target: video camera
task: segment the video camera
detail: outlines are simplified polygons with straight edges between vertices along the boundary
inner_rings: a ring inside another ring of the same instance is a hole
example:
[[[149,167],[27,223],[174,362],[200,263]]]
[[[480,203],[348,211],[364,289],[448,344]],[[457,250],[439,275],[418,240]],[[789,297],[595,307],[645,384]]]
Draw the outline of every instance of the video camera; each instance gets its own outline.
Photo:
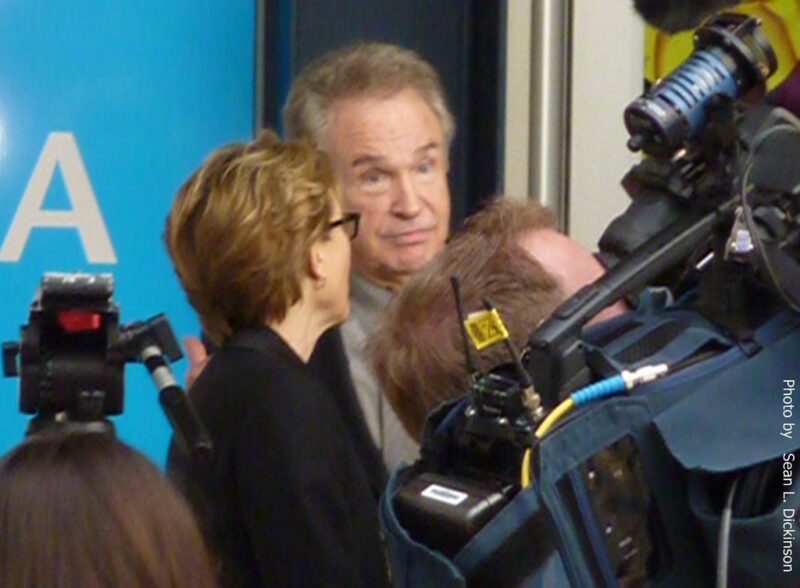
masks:
[[[565,302],[532,333],[523,354],[509,347],[510,363],[484,375],[473,370],[473,385],[463,398],[432,413],[425,428],[421,461],[396,474],[382,502],[381,519],[389,532],[391,557],[405,586],[427,585],[425,578],[437,577],[437,586],[579,586],[702,585],[714,569],[703,558],[703,534],[690,519],[688,486],[706,488],[689,469],[689,461],[728,473],[713,478],[725,492],[735,478],[721,526],[717,575],[726,579],[731,511],[746,518],[777,509],[774,460],[798,448],[764,435],[763,446],[723,459],[691,438],[674,415],[702,415],[703,407],[692,405],[729,386],[732,396],[755,393],[744,389],[769,366],[800,351],[800,126],[794,115],[763,102],[767,78],[776,70],[775,56],[756,19],[736,14],[723,14],[709,19],[695,34],[695,53],[672,74],[629,105],[624,118],[630,135],[629,148],[647,154],[622,180],[633,203],[605,232],[599,247],[611,270]],[[664,285],[685,301],[677,310],[628,317],[587,334],[583,327],[595,314],[626,295],[636,295],[653,284]],[[649,384],[667,373],[693,368],[683,377]],[[713,431],[731,424],[701,422]],[[761,413],[742,401],[756,421]]]
[[[114,432],[113,424],[105,417],[121,414],[124,408],[124,365],[130,362],[142,362],[147,368],[159,392],[159,401],[173,428],[177,439],[199,457],[210,452],[211,443],[185,394],[171,372],[170,363],[182,358],[182,352],[166,317],[162,313],[146,321],[123,326],[119,325],[119,307],[112,298],[114,282],[111,274],[45,273],[30,309],[29,322],[21,327],[21,341],[3,343],[3,367],[5,377],[20,376],[20,412],[34,415],[30,422],[27,434],[34,434],[44,429],[55,427]]]

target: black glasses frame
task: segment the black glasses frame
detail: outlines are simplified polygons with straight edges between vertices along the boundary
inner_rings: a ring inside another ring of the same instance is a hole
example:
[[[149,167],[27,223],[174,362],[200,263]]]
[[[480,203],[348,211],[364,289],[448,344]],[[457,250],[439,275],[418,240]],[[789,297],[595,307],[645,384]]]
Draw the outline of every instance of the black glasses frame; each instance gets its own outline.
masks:
[[[334,221],[332,221],[327,225],[329,231],[339,226],[342,226],[349,238],[352,240],[356,238],[358,234],[360,217],[360,213],[356,212],[349,212],[351,213],[346,213],[340,218]]]

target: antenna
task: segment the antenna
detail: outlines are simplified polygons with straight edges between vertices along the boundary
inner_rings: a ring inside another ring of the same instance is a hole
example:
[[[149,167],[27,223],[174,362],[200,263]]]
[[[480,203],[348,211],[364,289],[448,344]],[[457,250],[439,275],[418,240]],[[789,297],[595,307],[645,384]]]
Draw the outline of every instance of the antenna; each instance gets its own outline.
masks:
[[[460,282],[458,276],[451,276],[451,285],[455,299],[460,329],[467,367],[471,375],[474,377],[480,373],[468,342],[466,328],[464,323],[465,319],[463,307],[463,303],[460,291]]]
[[[510,336],[504,338],[506,346],[513,360],[517,372],[524,386],[522,393],[523,397],[523,403],[528,409],[534,420],[538,420],[542,418],[543,412],[541,405],[541,399],[534,389],[533,381],[530,375],[524,368],[521,361],[520,355]],[[483,297],[482,300],[487,311],[491,311],[495,310],[495,306],[488,297]]]

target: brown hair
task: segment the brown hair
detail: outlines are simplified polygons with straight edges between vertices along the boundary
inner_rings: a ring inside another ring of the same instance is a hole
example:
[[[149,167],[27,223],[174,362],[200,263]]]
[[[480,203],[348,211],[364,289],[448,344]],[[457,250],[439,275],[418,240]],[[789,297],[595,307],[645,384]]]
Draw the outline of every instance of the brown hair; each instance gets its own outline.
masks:
[[[434,68],[414,51],[390,44],[380,43],[359,43],[324,55],[304,68],[292,85],[283,114],[285,131],[289,138],[309,138],[319,145],[323,145],[324,132],[327,127],[329,110],[332,104],[338,100],[354,97],[389,97],[407,88],[415,89],[435,113],[441,124],[447,144],[451,142],[455,132],[454,118],[448,107],[445,93],[439,76]]]
[[[340,198],[340,193],[327,157],[308,142],[282,143],[272,131],[263,131],[255,141],[229,145],[214,152],[180,189],[167,220],[165,240],[177,273],[191,303],[198,313],[204,329],[215,343],[221,344],[239,328],[263,326],[266,322],[282,320],[288,309],[301,298],[301,281],[305,271],[311,244],[324,233],[332,211],[331,197]]]
[[[0,585],[24,588],[89,586],[94,587],[204,588],[216,585],[211,565],[198,528],[187,505],[158,469],[141,454],[105,433],[54,433],[44,432],[30,438],[6,455],[0,463]]]
[[[383,323],[368,345],[381,386],[409,434],[419,439],[427,413],[441,403],[456,398],[466,392],[470,383],[450,278],[456,275],[459,279],[465,314],[483,309],[482,298],[489,297],[500,313],[513,341],[520,347],[524,345],[532,329],[560,303],[563,297],[557,280],[515,243],[514,237],[526,229],[552,227],[552,213],[535,203],[518,203],[505,198],[496,200],[466,223],[466,230],[456,236],[429,264],[413,275],[391,304]],[[512,360],[503,345],[495,345],[476,354],[480,368],[485,371]]]
[[[509,242],[514,242],[521,233],[541,229],[554,229],[556,225],[556,218],[553,212],[536,201],[519,199],[507,196],[497,195],[485,202],[483,208],[478,212],[467,218],[464,222],[464,231],[499,238]]]

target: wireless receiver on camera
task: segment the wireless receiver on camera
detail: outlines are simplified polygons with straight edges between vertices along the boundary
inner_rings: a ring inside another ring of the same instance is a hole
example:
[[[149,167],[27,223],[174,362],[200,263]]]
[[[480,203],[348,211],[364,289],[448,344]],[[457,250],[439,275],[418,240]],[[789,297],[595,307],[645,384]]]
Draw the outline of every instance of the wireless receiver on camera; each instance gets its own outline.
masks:
[[[3,343],[3,366],[6,377],[20,376],[20,412],[33,415],[26,434],[33,434],[50,426],[114,433],[114,426],[106,417],[121,414],[124,408],[124,363],[139,361],[147,367],[160,393],[159,400],[172,426],[179,443],[184,443],[198,458],[210,452],[211,441],[169,368],[169,362],[181,359],[182,353],[164,314],[122,328],[119,323],[119,307],[112,299],[114,284],[112,275],[46,273],[31,307],[28,324],[21,327],[21,341]]]

